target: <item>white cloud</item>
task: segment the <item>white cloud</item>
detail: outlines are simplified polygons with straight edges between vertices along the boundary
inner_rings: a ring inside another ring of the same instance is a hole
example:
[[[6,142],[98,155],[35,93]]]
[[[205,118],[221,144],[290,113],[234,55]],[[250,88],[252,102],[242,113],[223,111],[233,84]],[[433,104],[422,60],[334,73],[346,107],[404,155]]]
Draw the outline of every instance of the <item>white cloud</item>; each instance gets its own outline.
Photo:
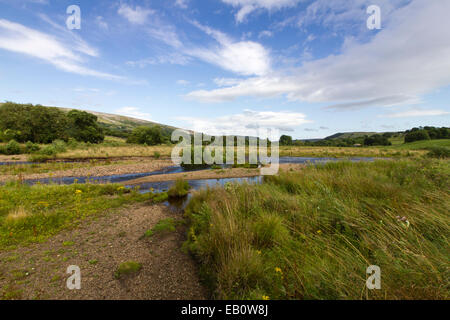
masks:
[[[178,119],[188,122],[191,129],[198,132],[202,132],[211,135],[231,135],[256,136],[265,137],[261,135],[265,129],[273,129],[282,132],[292,132],[296,127],[312,121],[307,120],[305,115],[301,113],[284,111],[280,112],[244,110],[244,113],[219,117],[214,119],[207,119],[184,117]]]
[[[182,80],[177,80],[177,84],[180,85],[185,86],[190,84],[190,82],[186,80],[180,79]]]
[[[329,27],[336,31],[343,30],[347,32],[350,28],[361,29],[366,28],[366,20],[368,17],[366,10],[368,6],[376,4],[382,9],[382,24],[388,21],[392,13],[398,8],[410,2],[412,0],[332,0],[315,0],[304,10],[300,14],[298,18],[289,22],[295,21],[297,25],[303,28],[312,25],[317,25]]]
[[[114,80],[120,80],[124,78],[118,76],[97,71],[83,66],[84,59],[77,52],[96,57],[98,56],[98,52],[89,46],[83,41],[77,37],[73,37],[65,42],[61,41],[50,35],[4,19],[0,19],[0,48],[10,51],[34,57],[45,61],[64,71],[79,74]]]
[[[109,27],[108,24],[102,16],[97,16],[96,19],[96,21],[99,27],[104,30],[108,30]]]
[[[272,37],[273,36],[273,32],[268,30],[263,30],[265,31],[261,31],[258,36],[258,38],[268,37]]]
[[[150,9],[142,8],[138,6],[137,5],[134,9],[126,4],[122,4],[118,10],[118,14],[126,18],[129,22],[133,24],[142,25],[146,23],[148,16],[154,13],[154,11]]]
[[[289,74],[272,74],[246,79],[235,85],[208,91],[202,90],[189,93],[188,98],[211,102],[229,101],[242,96],[270,97],[285,94],[289,99],[310,102],[324,102],[333,103],[336,110],[340,104],[343,109],[362,107],[370,105],[390,105],[417,101],[421,95],[431,92],[436,89],[450,84],[450,41],[450,21],[447,17],[450,7],[450,1],[430,0],[426,1],[416,0],[409,5],[392,12],[388,23],[370,41],[361,43],[347,42],[339,55],[331,55],[325,58],[307,62]]]
[[[388,118],[399,118],[418,117],[435,116],[439,116],[450,115],[450,112],[442,110],[432,109],[434,110],[426,110],[412,109],[414,110],[403,111],[405,112],[389,113],[381,116],[379,117]]]
[[[175,5],[183,9],[187,9],[189,0],[176,0],[175,3]]]
[[[239,23],[243,22],[248,15],[258,9],[265,9],[271,11],[278,10],[287,7],[291,7],[295,6],[300,2],[305,0],[222,0],[223,2],[232,6],[239,9],[235,17],[237,22]]]
[[[138,66],[142,68],[143,68],[149,65],[165,64],[184,65],[188,64],[191,60],[191,58],[187,56],[177,52],[172,52],[174,53],[169,53],[164,55],[160,55],[155,57],[152,57],[135,61],[130,61],[126,62],[127,65],[134,66]]]
[[[140,109],[139,109],[135,107],[123,107],[123,108],[116,110],[115,113],[120,115],[127,116],[139,119],[150,121],[152,121],[151,119],[151,115],[147,113],[141,112]]]
[[[217,65],[227,70],[243,75],[257,75],[261,76],[268,73],[271,68],[271,61],[269,52],[261,44],[251,41],[240,41],[236,42],[225,34],[219,31],[200,24],[194,21],[193,24],[216,40],[219,45],[213,46],[209,48],[199,48],[187,49],[185,52],[190,55],[201,59],[209,63]]]

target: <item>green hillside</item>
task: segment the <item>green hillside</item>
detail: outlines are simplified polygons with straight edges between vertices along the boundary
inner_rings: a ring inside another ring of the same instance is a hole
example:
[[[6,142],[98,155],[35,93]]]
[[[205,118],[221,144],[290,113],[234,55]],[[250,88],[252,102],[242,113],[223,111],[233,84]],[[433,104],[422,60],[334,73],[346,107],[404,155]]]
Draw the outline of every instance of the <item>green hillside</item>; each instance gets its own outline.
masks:
[[[367,135],[367,136],[371,136],[377,134],[377,132],[348,132],[344,133],[337,133],[328,137],[325,138],[325,140],[329,140],[346,139],[354,139],[363,137]]]

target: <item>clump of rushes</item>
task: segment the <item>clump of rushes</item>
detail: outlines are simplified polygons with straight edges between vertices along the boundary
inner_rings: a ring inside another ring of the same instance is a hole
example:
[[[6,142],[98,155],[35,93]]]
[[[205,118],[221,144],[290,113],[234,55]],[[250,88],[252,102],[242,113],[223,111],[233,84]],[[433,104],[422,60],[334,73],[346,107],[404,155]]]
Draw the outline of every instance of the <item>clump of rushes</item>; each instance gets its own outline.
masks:
[[[186,210],[190,225],[186,246],[198,260],[202,277],[216,299],[307,299],[448,299],[448,289],[445,285],[447,277],[449,224],[448,211],[450,204],[450,164],[445,160],[417,159],[396,161],[377,161],[373,163],[339,162],[316,166],[309,166],[298,172],[282,172],[277,176],[266,177],[262,185],[236,185],[230,189],[218,188],[201,191],[195,194]],[[381,290],[366,290],[366,270],[371,265],[379,265],[383,276]]]
[[[128,261],[120,264],[117,269],[114,275],[116,279],[120,279],[124,276],[134,274],[141,270],[142,266],[140,263],[133,261]]]
[[[169,189],[168,194],[169,198],[181,198],[187,196],[191,187],[190,186],[188,182],[182,179],[177,179],[179,180],[176,180],[174,185]]]
[[[156,234],[162,234],[166,233],[175,232],[176,230],[176,223],[174,219],[172,218],[167,218],[169,219],[164,219],[159,221],[153,228],[146,231],[144,235],[146,237],[151,237],[155,235]]]

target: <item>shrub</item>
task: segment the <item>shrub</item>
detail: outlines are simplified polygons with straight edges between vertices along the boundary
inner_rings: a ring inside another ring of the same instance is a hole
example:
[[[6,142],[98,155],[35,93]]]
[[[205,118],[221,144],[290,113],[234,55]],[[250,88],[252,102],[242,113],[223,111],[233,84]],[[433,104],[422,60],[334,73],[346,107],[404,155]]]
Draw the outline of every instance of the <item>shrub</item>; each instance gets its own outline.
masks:
[[[127,261],[129,262],[124,262],[119,265],[114,275],[116,279],[120,279],[122,276],[137,273],[142,267],[143,266],[139,263],[134,261]]]
[[[444,147],[432,147],[427,155],[430,157],[435,158],[442,158],[440,159],[450,158],[450,148]]]
[[[408,143],[416,141],[426,140],[430,140],[430,137],[427,131],[425,130],[415,130],[417,131],[412,131],[406,134],[405,137],[405,143]]]
[[[169,189],[168,194],[169,198],[177,198],[184,197],[188,194],[191,187],[190,186],[188,182],[182,179],[177,179],[179,180],[176,180],[174,185]]]
[[[5,145],[0,148],[0,152],[1,154],[12,155],[17,155],[22,153],[22,151],[20,145],[17,141],[13,140],[11,140]]]
[[[155,126],[149,127],[145,126],[141,126],[134,129],[128,138],[126,143],[145,144],[150,146],[162,144],[164,141],[164,137],[160,126]]]
[[[28,141],[25,146],[26,153],[32,153],[36,152],[40,150],[40,146],[39,145],[34,143],[30,141]]]

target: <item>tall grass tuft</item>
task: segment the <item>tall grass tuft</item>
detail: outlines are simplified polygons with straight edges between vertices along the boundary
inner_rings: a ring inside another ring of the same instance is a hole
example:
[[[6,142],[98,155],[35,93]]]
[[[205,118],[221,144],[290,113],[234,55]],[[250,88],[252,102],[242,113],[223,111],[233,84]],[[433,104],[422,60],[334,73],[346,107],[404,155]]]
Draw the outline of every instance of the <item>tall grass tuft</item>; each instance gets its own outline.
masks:
[[[381,299],[449,299],[448,283],[449,275],[448,260],[449,214],[450,210],[449,167],[447,161],[427,160],[380,161],[369,163],[340,162],[308,167],[298,172],[283,172],[276,176],[266,177],[262,185],[238,185],[225,189],[211,189],[196,193],[186,210],[191,224],[186,245],[199,262],[202,276],[216,298],[221,299]],[[380,266],[382,274],[382,290],[367,290],[366,285],[366,269],[371,265]]]

